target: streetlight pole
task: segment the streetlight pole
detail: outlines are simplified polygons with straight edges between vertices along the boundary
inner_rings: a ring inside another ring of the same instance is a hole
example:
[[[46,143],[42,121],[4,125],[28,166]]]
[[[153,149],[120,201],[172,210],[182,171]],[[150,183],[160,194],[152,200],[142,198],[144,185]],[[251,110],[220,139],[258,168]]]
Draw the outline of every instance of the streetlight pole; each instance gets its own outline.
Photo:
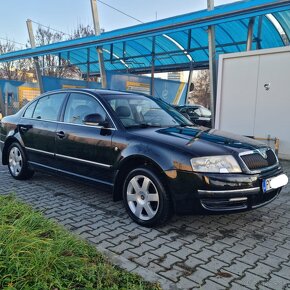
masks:
[[[99,62],[99,66],[102,84],[102,88],[107,88],[107,80],[105,66],[104,61],[103,50],[101,46],[98,46],[97,49],[98,58]],[[98,12],[97,5],[97,0],[91,0],[91,7],[94,25],[95,35],[98,36],[101,34],[101,30],[100,28]]]
[[[40,68],[39,61],[38,57],[33,57],[34,61],[35,70],[38,83],[41,94],[42,93],[44,92],[44,89],[42,77]],[[36,46],[35,39],[33,31],[32,22],[29,18],[26,22],[28,31],[31,48],[35,48]]]

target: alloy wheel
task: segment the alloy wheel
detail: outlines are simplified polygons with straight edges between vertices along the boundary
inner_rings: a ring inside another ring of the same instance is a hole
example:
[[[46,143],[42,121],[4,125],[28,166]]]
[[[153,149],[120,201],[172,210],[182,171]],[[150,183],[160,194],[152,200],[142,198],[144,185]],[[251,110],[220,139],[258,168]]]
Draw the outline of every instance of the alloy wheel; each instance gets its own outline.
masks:
[[[23,160],[22,155],[20,151],[17,147],[14,147],[10,150],[9,155],[9,167],[11,171],[12,174],[16,177],[20,174],[23,166]]]
[[[156,187],[151,179],[146,176],[142,175],[137,175],[132,178],[128,183],[126,197],[127,195],[127,202],[130,209],[133,214],[138,218],[144,221],[148,221],[155,217],[156,213],[158,212],[159,204],[159,193]]]

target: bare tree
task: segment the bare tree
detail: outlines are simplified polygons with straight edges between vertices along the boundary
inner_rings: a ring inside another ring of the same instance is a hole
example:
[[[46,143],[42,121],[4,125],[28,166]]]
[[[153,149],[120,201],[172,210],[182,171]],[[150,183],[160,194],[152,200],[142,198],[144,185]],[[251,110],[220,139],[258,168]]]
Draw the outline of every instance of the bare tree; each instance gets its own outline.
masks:
[[[74,39],[81,38],[93,35],[95,35],[94,29],[89,25],[84,26],[86,25],[79,24],[75,30],[73,32],[70,38],[70,39]]]
[[[71,66],[68,60],[63,59],[56,55],[50,54],[40,57],[39,60],[40,64],[43,69],[43,75],[56,77],[63,78],[79,78],[79,70],[75,66]],[[60,32],[53,31],[49,28],[44,28],[39,26],[35,33],[35,38],[36,46],[40,46],[49,45],[54,43],[59,42],[64,40],[64,33]]]
[[[209,108],[210,104],[210,88],[209,71],[207,70],[202,70],[200,71],[199,71],[196,77],[193,81],[194,85],[194,89],[189,97],[189,102],[202,105],[208,108]]]
[[[43,68],[43,72],[45,75],[58,77],[63,78],[70,78],[81,79],[81,73],[78,67],[74,65],[68,60],[59,57],[55,55],[45,55],[40,59],[41,65]],[[36,45],[39,46],[47,45],[65,40],[65,34],[61,32],[53,31],[48,28],[43,28],[39,26],[36,32],[35,37]],[[74,39],[92,35],[94,35],[94,31],[89,25],[85,26],[86,25],[79,24],[72,34],[68,39]]]
[[[70,63],[70,61],[55,55],[51,54],[39,57],[40,66],[42,67],[43,71],[42,70],[43,75],[64,78],[68,78],[81,79],[81,73],[78,67]],[[9,80],[32,81],[36,79],[32,59],[25,59],[11,62],[0,63],[0,78]],[[35,33],[35,38],[36,46],[42,46],[60,42],[66,39],[65,34],[45,27],[39,26]],[[79,24],[76,29],[74,29],[72,34],[68,39],[74,39],[94,35],[94,29],[87,25]],[[0,54],[5,54],[16,50],[14,43],[8,40],[5,42],[0,43]],[[27,48],[29,45],[29,40],[28,42]]]
[[[19,60],[11,62],[6,62],[0,63],[0,78],[4,79],[13,80],[26,81],[30,81],[33,79],[32,66],[31,61],[26,59],[22,59],[24,60]],[[13,43],[8,40],[5,42],[0,42],[0,54],[3,54],[11,52],[16,50],[15,48],[15,44]]]

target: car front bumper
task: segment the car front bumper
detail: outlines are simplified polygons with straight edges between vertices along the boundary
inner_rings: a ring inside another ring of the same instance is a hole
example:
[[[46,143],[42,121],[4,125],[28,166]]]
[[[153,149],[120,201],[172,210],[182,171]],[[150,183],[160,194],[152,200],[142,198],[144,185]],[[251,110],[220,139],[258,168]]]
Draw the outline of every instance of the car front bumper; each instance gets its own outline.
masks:
[[[263,173],[257,174],[204,174],[182,171],[176,171],[175,175],[171,173],[168,179],[168,188],[171,192],[172,197],[174,204],[176,213],[181,214],[188,214],[198,211],[215,212],[219,213],[226,212],[231,212],[248,210],[260,207],[270,202],[276,198],[281,191],[282,187],[263,192],[262,185],[263,180],[281,175],[283,171],[281,167],[278,167],[269,171]]]

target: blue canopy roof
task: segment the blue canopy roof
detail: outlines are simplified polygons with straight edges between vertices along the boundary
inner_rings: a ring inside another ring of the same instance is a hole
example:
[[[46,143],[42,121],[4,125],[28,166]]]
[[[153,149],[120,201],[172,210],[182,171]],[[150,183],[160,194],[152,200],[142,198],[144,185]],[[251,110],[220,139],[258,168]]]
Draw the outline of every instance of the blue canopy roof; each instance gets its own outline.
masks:
[[[272,48],[288,45],[290,36],[290,1],[280,0],[253,0],[251,1],[241,1],[216,7],[213,11],[204,10],[148,23],[103,33],[102,35],[60,42],[31,49],[22,50],[0,55],[0,62],[51,54],[57,55],[73,64],[77,65],[83,73],[89,72],[99,74],[98,55],[96,51],[97,46],[103,46],[106,71],[150,72],[152,64],[152,59],[154,55],[156,71],[162,71],[178,69],[188,69],[191,62],[196,67],[206,67],[208,62],[208,37],[207,30],[209,25],[216,25],[216,45],[218,54],[246,51],[248,25],[251,18],[255,18],[253,38],[253,49]],[[273,24],[273,18],[277,20]]]

